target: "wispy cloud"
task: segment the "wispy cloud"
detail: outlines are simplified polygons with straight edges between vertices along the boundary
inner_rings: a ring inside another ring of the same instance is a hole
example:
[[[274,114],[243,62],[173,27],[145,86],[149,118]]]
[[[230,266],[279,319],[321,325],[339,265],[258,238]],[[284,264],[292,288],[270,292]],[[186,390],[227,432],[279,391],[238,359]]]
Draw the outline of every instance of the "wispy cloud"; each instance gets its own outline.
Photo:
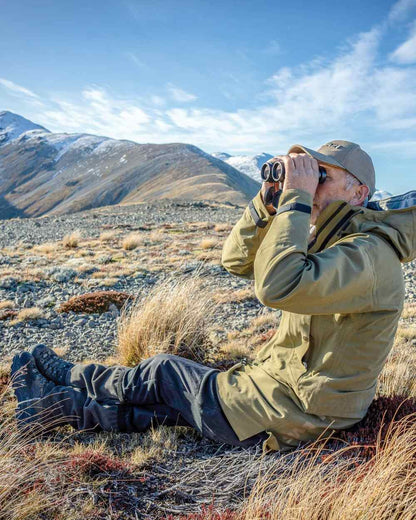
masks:
[[[171,84],[168,84],[167,87],[172,99],[178,102],[183,103],[194,101],[198,98],[193,94],[187,92]]]
[[[414,23],[410,32],[408,39],[399,46],[394,52],[389,55],[390,59],[395,62],[401,64],[410,64],[416,62],[416,23]]]
[[[32,91],[7,79],[1,78],[0,79],[0,85],[7,89],[12,93],[14,94],[27,96],[33,98],[38,98],[39,96]]]
[[[416,0],[399,0],[394,4],[390,10],[387,20],[388,22],[392,23],[396,22],[400,22],[404,20],[414,11],[416,11]]]
[[[391,60],[381,54],[389,28],[388,20],[399,20],[409,13],[413,3],[400,0],[381,24],[352,38],[340,47],[335,57],[317,56],[308,62],[278,70],[262,86],[257,98],[261,100],[254,108],[230,110],[213,109],[201,106],[196,95],[172,84],[166,84],[167,95],[163,97],[157,95],[132,99],[123,98],[98,85],[87,87],[74,99],[53,95],[41,99],[48,108],[24,115],[54,131],[85,132],[142,142],[190,142],[208,151],[221,150],[237,153],[268,151],[275,153],[284,151],[292,144],[299,141],[309,146],[318,146],[329,139],[338,138],[357,140],[365,146],[371,147],[375,142],[398,142],[402,139],[414,141],[408,131],[416,129],[416,68],[410,60],[411,52],[397,49]],[[2,80],[2,86],[16,85],[7,80]],[[19,86],[21,92],[32,92]]]
[[[126,57],[139,68],[142,69],[148,69],[149,67],[143,60],[138,57],[137,53],[130,51],[125,53]]]

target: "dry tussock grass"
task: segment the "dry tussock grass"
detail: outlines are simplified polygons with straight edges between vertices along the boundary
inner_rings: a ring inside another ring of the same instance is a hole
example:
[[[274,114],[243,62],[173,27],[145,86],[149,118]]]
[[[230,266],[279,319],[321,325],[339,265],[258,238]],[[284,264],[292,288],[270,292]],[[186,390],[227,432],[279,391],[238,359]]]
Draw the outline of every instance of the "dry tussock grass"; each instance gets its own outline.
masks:
[[[200,253],[196,254],[195,258],[199,261],[212,262],[214,262],[218,264],[220,262],[221,252],[220,250],[207,250],[209,251],[204,251]]]
[[[57,252],[59,248],[59,244],[56,242],[46,242],[46,243],[35,245],[32,249],[34,252],[48,255],[49,254],[53,254]]]
[[[86,263],[84,263],[82,264],[77,266],[77,270],[79,273],[83,273],[89,271],[90,271],[96,267],[95,265]]]
[[[400,316],[404,319],[415,318],[416,316],[416,303],[408,303],[406,304],[405,304],[403,309],[402,316]]]
[[[60,483],[62,468],[67,459],[65,452],[61,449],[65,441],[45,444],[37,441],[32,431],[28,430],[17,431],[14,419],[14,402],[7,398],[11,391],[8,387],[0,393],[0,420],[1,424],[0,435],[0,519],[5,520],[30,520],[40,518],[55,518],[59,520],[64,520],[65,516],[61,512],[63,507],[71,502],[77,492],[75,482],[64,488]]]
[[[216,224],[206,221],[203,221],[199,222],[193,222],[189,224],[189,226],[190,230],[195,231],[210,230],[214,228]]]
[[[242,359],[246,359],[251,357],[252,353],[249,347],[246,342],[241,341],[241,338],[237,339],[232,339],[222,344],[220,348],[222,353],[224,354],[227,359],[238,361]]]
[[[164,229],[160,228],[161,229],[156,229],[150,232],[149,236],[148,234],[148,239],[149,245],[156,245],[161,243],[165,241],[169,241],[170,243],[171,238],[169,234],[164,231]]]
[[[275,330],[279,326],[280,320],[280,313],[275,311],[266,311],[261,314],[252,320],[248,329],[251,333],[263,333],[267,332],[272,329]]]
[[[5,309],[11,309],[15,307],[15,305],[14,301],[10,300],[2,300],[4,301],[0,301],[0,310]]]
[[[102,242],[110,242],[116,240],[118,237],[118,233],[115,231],[110,231],[112,230],[108,231],[104,231],[100,233],[99,240]]]
[[[163,459],[168,453],[175,454],[178,448],[178,432],[173,428],[164,426],[160,426],[156,428],[151,428],[142,439],[141,445],[136,447],[129,456],[131,462],[136,465],[139,466],[146,464],[152,459],[157,460]]]
[[[409,397],[416,397],[416,348],[409,345],[411,341],[416,339],[416,328],[399,326],[393,347],[379,376],[378,382],[377,395],[383,395],[388,396],[401,395]]]
[[[391,427],[384,442],[377,440],[376,455],[363,463],[354,457],[348,457],[348,447],[329,454],[324,451],[325,444],[315,443],[306,450],[300,450],[290,465],[285,464],[285,457],[278,459],[276,465],[260,476],[252,490],[241,514],[235,516],[235,520],[258,520],[266,518],[272,520],[358,520],[372,518],[379,520],[390,520],[395,519],[410,520],[414,518],[416,503],[416,488],[414,484],[416,476],[416,423],[411,424],[408,419],[403,419]]]
[[[76,230],[71,233],[64,236],[62,240],[62,245],[67,248],[77,248],[82,237],[81,231],[80,230]]]
[[[229,224],[216,224],[214,227],[214,231],[218,232],[219,233],[225,232],[229,232],[232,230],[233,226]]]
[[[44,317],[44,311],[41,309],[37,307],[32,307],[28,308],[24,308],[20,310],[16,318],[18,321],[23,320],[30,320],[42,318]]]
[[[208,329],[215,310],[215,305],[211,298],[208,290],[203,288],[197,276],[168,280],[157,286],[146,296],[142,299],[136,299],[130,307],[123,309],[118,324],[118,353],[121,363],[130,366],[159,353],[170,353],[180,355],[203,363],[208,342]]]
[[[253,319],[248,327],[242,330],[235,330],[227,332],[227,340],[220,345],[220,350],[221,356],[227,360],[234,360],[239,361],[242,359],[253,360],[256,354],[264,345],[268,341],[273,337],[279,325],[280,317],[278,312],[269,311],[260,315]]]
[[[212,249],[219,246],[220,244],[220,242],[216,239],[211,238],[207,238],[207,239],[202,240],[199,245],[199,248],[202,249]]]
[[[145,240],[143,236],[137,232],[133,232],[125,236],[122,242],[122,248],[125,250],[129,250],[127,251],[133,250],[140,246],[142,246],[145,244]]]
[[[397,331],[395,341],[396,339],[396,343],[401,342],[399,343],[404,343],[404,344],[416,339],[416,327],[408,326],[399,326]]]
[[[47,276],[45,273],[44,269],[37,267],[38,268],[33,268],[29,270],[25,270],[24,278],[29,281],[36,281],[43,280],[47,278]]]
[[[108,287],[112,287],[118,283],[119,279],[114,277],[107,277],[99,282],[98,285],[99,286]]]
[[[246,288],[237,290],[223,290],[217,291],[212,295],[215,301],[220,304],[231,302],[241,302],[256,298],[253,289],[250,287]]]
[[[102,270],[94,272],[90,275],[90,278],[96,279],[100,279],[108,277],[108,273]]]

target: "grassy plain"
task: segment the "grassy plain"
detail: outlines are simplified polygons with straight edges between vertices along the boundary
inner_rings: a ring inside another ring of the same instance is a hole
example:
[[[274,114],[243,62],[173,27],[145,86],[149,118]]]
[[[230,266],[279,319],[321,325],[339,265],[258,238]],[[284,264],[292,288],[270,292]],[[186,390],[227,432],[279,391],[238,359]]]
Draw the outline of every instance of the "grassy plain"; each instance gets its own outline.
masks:
[[[53,433],[43,434],[42,429],[17,432],[14,417],[14,399],[9,380],[10,359],[4,359],[0,368],[1,416],[0,445],[0,520],[139,519],[144,518],[227,520],[313,520],[414,519],[416,508],[416,421],[416,372],[416,305],[408,302],[404,309],[394,346],[379,379],[377,398],[383,407],[373,407],[374,420],[370,429],[361,429],[355,437],[321,440],[290,453],[263,455],[258,451],[218,446],[185,427],[169,428],[162,425],[147,432],[130,434],[104,432],[96,434],[74,431],[68,426],[60,426]],[[171,352],[224,369],[242,358],[253,359],[258,349],[276,332],[279,322],[278,314],[269,310],[253,318],[248,326],[232,330],[232,324],[219,324],[215,319],[217,311],[231,302],[249,302],[255,298],[252,287],[223,289],[196,275],[189,277],[166,278],[159,283],[144,297],[121,313],[117,330],[117,349],[107,362],[133,365],[156,353]],[[54,265],[71,267],[81,274],[95,268],[89,277],[74,277],[81,293],[113,286],[120,276],[132,276],[140,272],[173,273],[186,261],[202,261],[208,265],[219,265],[221,256],[221,246],[230,229],[230,225],[199,222],[178,225],[168,224],[131,233],[103,229],[98,239],[83,238],[77,230],[58,241],[32,246],[18,245],[12,250],[23,258],[36,255],[37,261],[19,270],[1,265],[1,276],[12,276],[22,281],[48,280],[44,267]],[[43,311],[35,307],[22,309],[6,318],[10,323],[39,318]],[[398,405],[407,398],[406,412],[382,429],[381,420],[383,410],[390,419]],[[13,300],[0,301],[0,314],[15,309]]]

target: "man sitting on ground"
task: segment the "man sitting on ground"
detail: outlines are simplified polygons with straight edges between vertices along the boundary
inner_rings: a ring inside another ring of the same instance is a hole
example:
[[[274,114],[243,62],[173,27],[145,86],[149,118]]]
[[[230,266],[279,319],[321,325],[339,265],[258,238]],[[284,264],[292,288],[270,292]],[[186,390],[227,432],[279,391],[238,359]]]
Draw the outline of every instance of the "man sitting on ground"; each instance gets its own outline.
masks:
[[[225,372],[173,355],[161,354],[145,360],[135,367],[72,364],[62,359],[42,343],[14,357],[12,368],[13,382],[18,403],[17,418],[20,426],[54,420],[68,423],[79,429],[123,431],[146,431],[152,424],[187,425],[214,441],[239,446],[251,446],[262,443],[264,449],[285,450],[354,424],[363,418],[375,394],[377,379],[392,345],[404,301],[404,286],[401,263],[415,257],[414,214],[413,210],[381,211],[365,208],[375,189],[375,175],[371,158],[356,144],[345,141],[331,141],[317,151],[296,145],[280,158],[285,165],[286,175],[277,208],[264,204],[263,195],[270,184],[265,183],[232,230],[224,245],[222,263],[231,274],[254,280],[256,296],[265,306],[282,311],[280,326],[273,338],[259,351],[253,362],[238,363]],[[318,184],[320,165],[327,170],[325,183]]]

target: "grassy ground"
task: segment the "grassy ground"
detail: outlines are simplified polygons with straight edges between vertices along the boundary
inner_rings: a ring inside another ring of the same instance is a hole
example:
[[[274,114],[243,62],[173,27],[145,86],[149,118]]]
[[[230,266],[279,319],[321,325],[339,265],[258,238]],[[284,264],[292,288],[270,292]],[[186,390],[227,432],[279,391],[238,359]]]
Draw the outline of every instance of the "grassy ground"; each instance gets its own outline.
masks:
[[[185,427],[169,428],[162,426],[145,433],[126,434],[77,432],[64,425],[47,434],[31,431],[17,432],[14,417],[14,397],[9,385],[10,358],[0,368],[1,426],[0,435],[0,520],[142,519],[275,520],[413,519],[416,506],[416,306],[408,303],[404,309],[394,347],[380,376],[377,396],[365,420],[352,432],[338,434],[336,438],[320,441],[290,453],[262,455],[259,449],[246,450],[217,445]],[[242,358],[251,359],[278,327],[278,314],[270,311],[253,319],[246,329],[231,331],[220,341],[214,341],[212,331],[218,327],[214,320],[216,306],[253,298],[252,290],[214,289],[195,276],[166,281],[152,290],[140,304],[131,306],[123,312],[118,327],[118,349],[111,361],[134,364],[158,352],[173,352],[211,365],[225,368]],[[185,225],[164,224],[160,231],[150,228],[132,236],[117,230],[104,230],[99,240],[84,239],[76,232],[58,242],[35,246],[33,250],[21,249],[21,255],[39,255],[48,264],[74,266],[81,271],[91,265],[100,267],[88,280],[80,279],[80,295],[87,288],[102,286],[122,273],[131,274],[141,269],[174,271],[183,261],[181,251],[188,250],[190,258],[219,264],[222,243],[229,230],[228,226],[205,223],[190,223]],[[8,272],[8,266],[2,266],[2,275],[18,276],[23,279],[43,278],[42,266],[37,264],[16,272]],[[12,319],[28,319],[42,310],[33,307]],[[2,301],[0,313],[12,308],[13,302]],[[93,261],[106,255],[112,259],[106,263]]]

